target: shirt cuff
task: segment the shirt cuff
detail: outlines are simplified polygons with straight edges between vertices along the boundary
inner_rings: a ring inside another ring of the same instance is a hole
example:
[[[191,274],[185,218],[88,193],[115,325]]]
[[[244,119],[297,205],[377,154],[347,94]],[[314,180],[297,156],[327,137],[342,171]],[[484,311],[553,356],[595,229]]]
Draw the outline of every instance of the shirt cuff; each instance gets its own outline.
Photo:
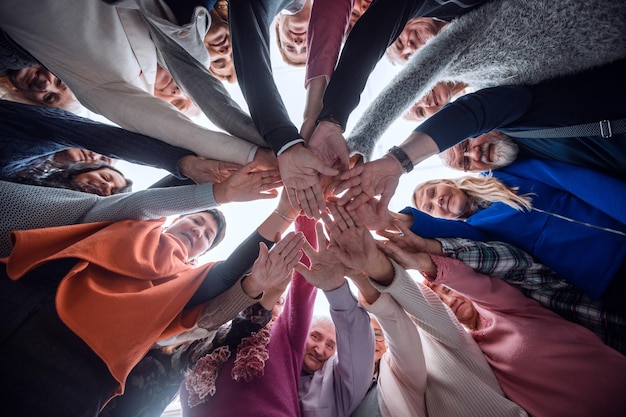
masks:
[[[276,154],[278,156],[279,156],[288,149],[293,146],[300,143],[304,144],[305,143],[304,139],[300,138],[298,138],[287,143],[280,148]]]
[[[246,160],[246,163],[249,163],[253,161],[257,151],[259,148],[259,146],[255,145],[254,145],[251,149]]]

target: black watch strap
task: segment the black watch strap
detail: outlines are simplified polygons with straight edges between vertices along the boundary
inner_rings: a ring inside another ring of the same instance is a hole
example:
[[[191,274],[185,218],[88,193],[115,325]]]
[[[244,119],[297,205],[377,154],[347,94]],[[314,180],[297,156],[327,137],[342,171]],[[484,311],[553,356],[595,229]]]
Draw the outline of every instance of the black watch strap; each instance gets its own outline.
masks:
[[[399,161],[403,168],[406,173],[408,173],[412,171],[414,167],[412,162],[406,153],[403,149],[397,146],[393,146],[393,147],[389,149],[388,153],[392,155]]]

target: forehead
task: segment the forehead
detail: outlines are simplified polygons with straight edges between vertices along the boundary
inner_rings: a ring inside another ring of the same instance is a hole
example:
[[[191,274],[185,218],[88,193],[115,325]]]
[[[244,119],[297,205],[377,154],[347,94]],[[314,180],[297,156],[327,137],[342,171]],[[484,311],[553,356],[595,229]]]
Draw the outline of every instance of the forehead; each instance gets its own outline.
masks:
[[[335,330],[333,326],[329,323],[325,322],[319,322],[312,325],[310,330],[310,334],[317,332],[317,333],[322,334],[325,338],[329,338],[330,339],[335,340]]]
[[[194,213],[182,216],[182,218],[185,218],[190,220],[195,219],[199,217],[203,218],[204,222],[210,225],[215,228],[217,228],[217,223],[213,215],[209,213],[205,212],[197,212],[199,213]]]
[[[375,318],[371,318],[371,324],[374,330],[381,331],[382,331],[382,329],[380,325]]]

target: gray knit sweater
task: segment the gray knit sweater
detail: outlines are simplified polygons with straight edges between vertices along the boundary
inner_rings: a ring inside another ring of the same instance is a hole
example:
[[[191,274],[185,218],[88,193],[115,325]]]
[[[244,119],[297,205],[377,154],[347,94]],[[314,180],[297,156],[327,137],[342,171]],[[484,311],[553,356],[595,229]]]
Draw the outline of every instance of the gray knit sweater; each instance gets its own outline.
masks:
[[[438,35],[416,52],[406,65],[366,110],[347,140],[351,152],[363,154],[369,160],[375,144],[390,124],[416,101],[426,95],[435,84],[441,81],[460,81],[478,89],[508,84],[534,84],[547,79],[577,72],[626,57],[626,8],[622,2],[609,0],[502,0],[488,3],[454,21]]]

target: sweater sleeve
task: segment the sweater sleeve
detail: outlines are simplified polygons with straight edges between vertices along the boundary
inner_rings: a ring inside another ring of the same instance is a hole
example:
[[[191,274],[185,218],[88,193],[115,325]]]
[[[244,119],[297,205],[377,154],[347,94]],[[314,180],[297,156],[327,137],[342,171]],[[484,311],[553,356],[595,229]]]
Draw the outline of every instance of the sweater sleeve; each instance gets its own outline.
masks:
[[[125,193],[104,197],[99,197],[94,205],[80,218],[80,222],[113,221],[130,219],[137,220],[154,219],[167,216],[187,214],[218,206],[213,194],[213,183],[208,184],[183,186],[142,190],[132,193]]]
[[[288,294],[286,298],[284,307],[282,312],[277,320],[277,325],[285,326],[291,345],[292,357],[302,361],[306,338],[309,333],[310,324],[313,314],[314,305],[317,293],[317,288],[308,283],[304,277],[296,271],[294,271]],[[310,244],[317,249],[317,244],[315,226],[315,221],[300,215],[296,220],[295,225],[296,231],[302,231]],[[304,254],[300,262],[310,267],[310,261]]]
[[[437,218],[431,216],[412,207],[407,207],[399,213],[405,214],[409,214],[413,216],[413,222],[411,226],[411,231],[416,234],[424,238],[437,238],[460,237],[474,240],[485,241],[489,240],[487,236],[479,230],[466,222],[458,220],[453,220]]]
[[[464,329],[450,310],[444,305],[436,294],[429,288],[414,281],[405,270],[392,260],[395,272],[394,281],[388,286],[384,286],[372,281],[373,286],[383,293],[389,293],[407,313],[413,317],[416,325],[442,343],[452,348],[462,349],[464,345],[463,338]]]
[[[348,23],[354,0],[314,0],[312,7],[307,36],[307,51],[308,49],[306,68],[305,87],[311,79],[323,76],[328,80],[330,79],[336,64],[341,46]]]
[[[297,129],[291,121],[274,80],[271,67],[270,44],[270,35],[269,31],[272,21],[279,10],[275,10],[275,6],[281,2],[271,2],[267,0],[241,0],[234,6],[229,8],[229,21],[232,44],[233,58],[239,84],[257,129],[276,154],[284,145],[301,138]]]
[[[336,409],[339,415],[349,415],[358,405],[366,394],[371,382],[373,373],[374,351],[375,343],[369,317],[366,311],[359,306],[346,281],[342,286],[332,291],[324,292],[329,302],[331,316],[335,327],[337,339],[337,355],[333,356],[333,375],[335,390],[335,401],[337,405]]]
[[[385,341],[388,347],[387,353],[380,359],[386,361],[390,370],[399,384],[417,396],[425,396],[427,373],[421,338],[416,326],[401,306],[388,294],[382,294],[373,304],[363,306],[374,315],[385,333]]]
[[[143,135],[81,117],[59,108],[34,106],[2,100],[0,104],[0,123],[3,133],[0,141],[3,145],[3,153],[0,159],[4,165],[15,164],[16,158],[24,158],[44,155],[33,155],[34,149],[39,149],[46,143],[50,143],[46,147],[50,153],[70,147],[84,148],[110,157],[135,163],[164,169],[180,178],[185,178],[179,172],[178,161],[183,157],[194,153],[183,148],[170,145],[162,141]]]
[[[456,56],[456,50],[462,49],[464,44],[470,41],[471,37],[462,38],[456,29],[454,21],[444,30],[419,49],[412,57],[405,66],[367,108],[348,137],[348,144],[351,151],[359,153],[370,159],[376,143],[391,124],[412,104],[427,94],[441,78],[444,70]],[[388,7],[389,2],[378,2],[381,7]],[[363,19],[376,3],[374,2],[362,18]],[[448,46],[453,43],[455,47]],[[344,52],[348,45],[347,41]],[[358,29],[356,24],[354,30]]]
[[[361,17],[350,32],[343,49],[338,63],[324,96],[324,106],[320,114],[320,118],[332,116],[345,128],[349,115],[359,103],[360,97],[369,76],[385,52],[387,48],[399,35],[412,14],[411,5],[415,2],[406,0],[396,1],[374,1]]]
[[[242,139],[220,132],[207,129],[195,123],[169,103],[157,98],[138,88],[123,82],[111,82],[92,89],[80,95],[79,99],[84,105],[92,110],[102,114],[110,120],[128,130],[148,135],[174,146],[187,149],[204,158],[236,163],[244,166],[251,151],[255,145]]]
[[[445,106],[418,126],[415,130],[429,135],[436,143],[441,152],[468,138],[473,138],[513,122],[523,116],[531,106],[532,98],[531,90],[525,86],[501,86],[479,90],[461,97]]]

